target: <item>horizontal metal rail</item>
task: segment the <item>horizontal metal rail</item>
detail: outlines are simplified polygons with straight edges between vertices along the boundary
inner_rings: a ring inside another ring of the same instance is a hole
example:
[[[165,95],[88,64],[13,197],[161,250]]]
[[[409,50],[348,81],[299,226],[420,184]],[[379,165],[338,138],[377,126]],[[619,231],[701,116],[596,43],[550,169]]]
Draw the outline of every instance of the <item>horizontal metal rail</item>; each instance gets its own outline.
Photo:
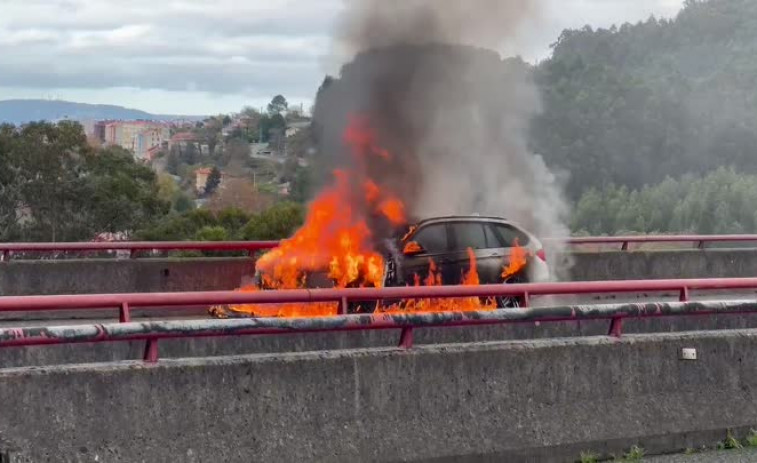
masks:
[[[280,243],[277,241],[167,241],[165,242],[69,242],[47,243],[0,243],[0,252],[5,260],[11,257],[13,253],[31,252],[35,253],[58,252],[117,251],[130,251],[133,257],[137,256],[139,252],[150,251],[179,251],[183,250],[206,251],[244,251],[252,253],[275,248]],[[672,243],[691,243],[702,249],[709,243],[744,243],[753,242],[757,246],[757,235],[748,234],[738,235],[650,235],[626,236],[571,237],[566,239],[548,238],[544,242],[562,242],[572,246],[589,245],[621,245],[622,250],[628,250],[631,244]]]
[[[38,253],[63,252],[118,251],[129,251],[132,257],[136,257],[139,252],[150,251],[241,251],[253,253],[258,251],[272,249],[280,243],[276,241],[168,241],[164,242],[70,242],[48,243],[0,243],[0,252],[6,262],[14,253],[29,252]]]
[[[626,236],[573,237],[564,241],[570,245],[611,244],[621,245],[621,250],[629,250],[631,244],[675,243],[691,243],[700,249],[704,249],[708,243],[747,243],[751,242],[757,244],[757,235],[751,234],[740,234],[736,235],[650,235]]]
[[[23,328],[0,328],[0,347],[26,346],[95,342],[126,341],[147,341],[143,360],[154,363],[158,358],[157,344],[159,339],[245,335],[262,335],[363,330],[402,329],[400,347],[412,348],[412,330],[416,328],[433,327],[467,326],[540,322],[562,322],[586,320],[609,320],[611,324],[607,335],[621,337],[623,320],[631,318],[725,314],[757,313],[757,300],[746,301],[729,301],[578,305],[536,309],[517,309],[475,312],[456,312],[434,313],[350,315],[331,317],[291,319],[279,318],[212,320],[161,321],[132,323],[93,324],[70,326]]]
[[[690,291],[741,290],[757,289],[757,278],[724,278],[712,279],[637,280],[520,284],[505,284],[470,286],[397,287],[379,288],[317,289],[305,289],[249,292],[235,291],[103,294],[81,295],[13,296],[0,297],[0,312],[15,312],[69,310],[79,310],[128,307],[192,307],[222,304],[285,304],[289,303],[352,302],[438,298],[503,297],[520,297],[527,299],[532,296],[628,293],[677,292],[682,300],[688,300]]]

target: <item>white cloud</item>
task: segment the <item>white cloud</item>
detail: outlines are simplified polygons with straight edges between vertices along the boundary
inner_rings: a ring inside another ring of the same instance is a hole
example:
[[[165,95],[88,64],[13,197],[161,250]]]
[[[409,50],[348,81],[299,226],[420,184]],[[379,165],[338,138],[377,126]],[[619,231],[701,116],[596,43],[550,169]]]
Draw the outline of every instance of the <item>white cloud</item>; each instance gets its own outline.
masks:
[[[329,53],[331,31],[344,0],[133,0],[117,3],[107,0],[0,0],[0,99],[54,93],[62,97],[88,102],[108,102],[162,112],[205,113],[234,110],[250,102],[264,102],[277,92],[308,103],[323,78],[325,57]],[[673,16],[680,8],[683,0],[543,0],[545,6],[543,22],[524,27],[522,37],[506,51],[537,60],[548,55],[549,46],[565,27],[580,27],[587,23],[601,28],[619,22],[643,20],[650,15]]]

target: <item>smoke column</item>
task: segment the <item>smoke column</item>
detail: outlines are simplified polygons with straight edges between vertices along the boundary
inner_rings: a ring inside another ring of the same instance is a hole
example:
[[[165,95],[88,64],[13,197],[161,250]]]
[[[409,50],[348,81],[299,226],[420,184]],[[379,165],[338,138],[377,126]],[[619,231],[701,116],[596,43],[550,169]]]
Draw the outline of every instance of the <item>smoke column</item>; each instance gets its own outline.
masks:
[[[540,11],[537,0],[349,0],[335,39],[335,54],[350,61],[341,68],[340,76],[319,91],[314,117],[320,155],[328,159],[329,167],[344,166],[352,162],[345,152],[342,134],[350,119],[356,115],[366,118],[376,133],[380,144],[393,154],[391,166],[363,166],[386,187],[398,194],[414,218],[442,215],[479,213],[503,216],[520,223],[541,237],[567,236],[566,217],[568,210],[555,176],[549,171],[540,157],[529,152],[527,140],[530,120],[540,111],[540,99],[528,65],[517,59],[504,59],[492,49],[500,49],[515,39],[518,29],[537,19]]]

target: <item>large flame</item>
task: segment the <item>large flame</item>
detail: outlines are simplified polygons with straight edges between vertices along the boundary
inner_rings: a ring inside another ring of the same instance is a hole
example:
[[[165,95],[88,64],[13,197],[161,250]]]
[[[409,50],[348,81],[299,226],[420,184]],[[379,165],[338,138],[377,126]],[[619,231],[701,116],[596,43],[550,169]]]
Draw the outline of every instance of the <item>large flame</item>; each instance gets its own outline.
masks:
[[[394,226],[407,224],[405,207],[400,199],[374,180],[367,171],[366,162],[372,156],[374,161],[390,162],[393,155],[378,145],[374,134],[364,119],[353,118],[344,135],[345,144],[349,147],[355,161],[352,170],[334,170],[332,184],[323,190],[310,205],[304,224],[294,235],[257,260],[256,269],[260,274],[263,289],[296,289],[305,287],[314,275],[326,275],[336,288],[359,287],[381,287],[383,283],[384,259],[375,249],[369,218],[379,218]],[[281,304],[239,305],[228,307],[231,312],[259,317],[305,317],[338,315],[339,303],[319,303],[315,304]],[[462,299],[429,299],[404,301],[381,310],[385,312],[427,312],[493,310],[496,306],[493,301],[475,297]],[[416,286],[439,286],[446,284],[480,285],[475,254],[469,249],[470,270],[457,282],[444,282],[435,262],[431,261],[428,275],[415,277]],[[502,277],[517,274],[526,264],[526,252],[516,243]],[[224,316],[226,307],[213,307],[212,312],[217,316]],[[258,286],[247,286],[239,291],[261,291]]]
[[[528,254],[526,250],[520,246],[518,238],[515,238],[512,246],[508,264],[505,266],[501,275],[503,281],[519,273],[527,264]]]

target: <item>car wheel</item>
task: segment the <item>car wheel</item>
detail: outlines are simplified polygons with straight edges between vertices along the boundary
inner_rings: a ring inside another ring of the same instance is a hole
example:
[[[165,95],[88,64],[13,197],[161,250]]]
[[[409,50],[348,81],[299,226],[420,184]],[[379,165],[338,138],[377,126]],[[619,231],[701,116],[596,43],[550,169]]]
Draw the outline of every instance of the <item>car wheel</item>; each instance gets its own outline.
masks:
[[[526,306],[524,298],[521,296],[504,296],[495,298],[498,309],[508,309],[525,307]],[[528,278],[524,275],[516,275],[503,282],[503,284],[519,284],[528,283]]]

